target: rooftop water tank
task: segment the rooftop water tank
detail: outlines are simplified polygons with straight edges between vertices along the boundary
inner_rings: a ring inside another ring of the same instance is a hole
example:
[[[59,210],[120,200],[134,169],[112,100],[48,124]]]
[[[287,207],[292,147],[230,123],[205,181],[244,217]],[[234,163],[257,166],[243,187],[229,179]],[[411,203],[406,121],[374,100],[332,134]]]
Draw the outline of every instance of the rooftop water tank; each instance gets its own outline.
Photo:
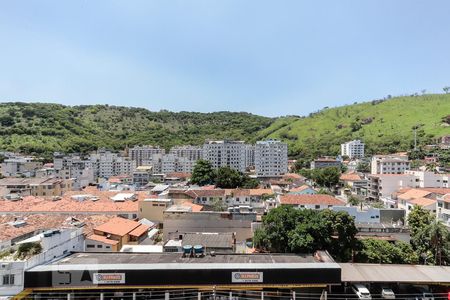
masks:
[[[183,254],[186,255],[190,255],[192,251],[193,248],[192,245],[187,245],[183,246]]]
[[[195,255],[202,255],[204,252],[204,247],[201,245],[195,245],[194,247],[194,251]]]

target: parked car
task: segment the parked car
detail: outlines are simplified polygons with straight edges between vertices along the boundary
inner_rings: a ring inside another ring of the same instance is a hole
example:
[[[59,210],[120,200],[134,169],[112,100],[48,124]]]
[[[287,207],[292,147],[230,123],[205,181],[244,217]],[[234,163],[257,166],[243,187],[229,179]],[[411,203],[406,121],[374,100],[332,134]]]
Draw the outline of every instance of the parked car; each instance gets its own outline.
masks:
[[[392,289],[388,288],[382,288],[381,291],[381,298],[384,299],[396,299],[395,294]]]
[[[416,300],[435,300],[435,299],[432,293],[427,292],[423,292],[421,296],[417,297],[416,296]]]
[[[369,299],[371,300],[372,298],[370,293],[366,286],[365,286],[361,284],[353,284],[352,287],[353,292],[357,295],[358,299]]]

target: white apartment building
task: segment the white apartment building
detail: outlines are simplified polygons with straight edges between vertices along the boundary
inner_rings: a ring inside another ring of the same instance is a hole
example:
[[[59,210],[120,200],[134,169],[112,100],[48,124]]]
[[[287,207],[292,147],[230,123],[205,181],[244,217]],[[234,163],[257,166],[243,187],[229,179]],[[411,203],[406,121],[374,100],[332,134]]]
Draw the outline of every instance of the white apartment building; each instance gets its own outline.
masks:
[[[372,157],[371,164],[371,174],[401,174],[405,173],[405,171],[410,169],[410,163],[407,156],[397,155],[376,155]]]
[[[343,156],[347,156],[351,159],[359,158],[363,158],[364,154],[365,144],[359,140],[352,140],[354,141],[350,141],[343,144],[341,144],[341,155]]]
[[[220,141],[209,141],[203,145],[203,159],[210,161],[213,167],[213,168],[217,168],[227,166],[241,172],[245,172],[247,166],[246,155],[246,144],[242,141],[233,141],[224,140]]]
[[[368,198],[375,200],[382,198],[386,201],[390,199],[392,194],[399,189],[408,187],[413,188],[448,188],[449,174],[436,174],[432,172],[422,171],[405,171],[405,174],[387,174],[369,175],[368,186]]]
[[[98,177],[104,178],[108,178],[112,176],[123,175],[128,175],[132,174],[136,167],[136,162],[128,158],[122,157],[115,153],[109,151],[105,151],[101,150],[95,154],[91,154],[90,161],[94,167],[95,172]]]
[[[147,162],[147,163],[152,160],[152,156],[155,154],[165,154],[165,150],[160,148],[161,147],[156,147],[149,145],[145,145],[147,146],[133,146],[135,147],[129,149],[129,158],[134,161],[136,162],[136,166],[141,166],[146,164],[143,163]]]
[[[439,197],[437,197],[437,218],[443,222],[450,230],[450,193]]]
[[[434,172],[424,171],[420,171],[408,170],[404,172],[406,173],[404,174],[410,174],[414,176],[415,176],[415,180],[419,187],[429,187],[444,188],[448,188],[449,186],[449,180],[450,174],[435,174]]]
[[[200,146],[193,146],[188,145],[184,146],[176,146],[171,148],[169,152],[169,154],[173,155],[179,158],[186,158],[187,160],[196,161],[200,159],[202,159],[203,152],[203,148]]]
[[[245,150],[246,167],[250,167],[250,168],[255,166],[255,145],[246,145]]]
[[[268,140],[266,141],[257,141],[255,148],[255,169],[257,177],[272,177],[284,175],[288,170],[288,149],[287,144],[276,140]]]

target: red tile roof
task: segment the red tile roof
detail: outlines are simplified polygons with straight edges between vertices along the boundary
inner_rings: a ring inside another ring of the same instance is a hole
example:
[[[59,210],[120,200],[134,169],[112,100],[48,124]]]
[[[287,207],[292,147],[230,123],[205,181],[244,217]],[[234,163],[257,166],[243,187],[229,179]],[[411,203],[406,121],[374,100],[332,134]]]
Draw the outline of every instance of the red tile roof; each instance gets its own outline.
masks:
[[[339,200],[332,196],[328,195],[321,194],[309,195],[301,195],[288,194],[280,196],[280,203],[283,205],[333,205],[338,206],[345,205],[344,201]]]
[[[187,201],[181,203],[182,206],[187,206],[191,207],[193,212],[198,212],[203,210],[203,206],[198,204],[194,204],[194,203]]]
[[[407,201],[411,204],[421,206],[421,207],[428,206],[432,205],[436,203],[436,200],[425,198],[417,198]]]
[[[356,181],[361,180],[361,176],[356,173],[345,173],[341,175],[340,178],[341,181]]]
[[[98,235],[96,234],[92,234],[85,239],[90,240],[92,240],[103,243],[113,245],[115,245],[119,243],[119,241],[115,240],[109,239],[105,236]]]
[[[110,234],[121,236],[124,236],[129,233],[136,229],[137,227],[144,226],[148,229],[148,226],[140,224],[140,223],[135,221],[119,217],[115,217],[103,224],[94,228],[94,231],[99,231],[104,232]]]
[[[290,192],[299,192],[303,191],[307,189],[313,189],[313,188],[305,184],[306,185],[304,185],[290,189]]]
[[[132,230],[132,231],[128,233],[133,236],[139,237],[146,233],[149,229],[150,227],[146,225],[141,224],[141,225]]]
[[[75,214],[80,213],[91,213],[95,214],[114,213],[133,213],[138,211],[138,202],[143,200],[149,196],[145,191],[135,192],[138,197],[138,201],[113,202],[110,198],[121,192],[100,191],[94,187],[88,187],[81,191],[71,191],[64,194],[61,200],[55,201],[46,198],[29,196],[23,197],[23,200],[12,202],[14,201],[2,201],[0,208],[0,212],[35,213],[43,213],[52,212],[71,213]],[[98,198],[98,200],[94,201],[87,199],[83,201],[74,200],[71,197],[77,195],[91,195]]]
[[[83,228],[84,234],[91,234],[93,228],[110,220],[112,216],[102,215],[74,215],[70,216],[66,215],[30,214],[21,214],[20,216],[16,216],[13,214],[0,216],[0,241],[9,240],[34,231],[41,230],[53,229],[57,228],[61,229],[68,228],[73,228],[76,226],[71,222],[73,218],[84,224]],[[16,228],[8,223],[13,222],[15,219],[22,220],[26,222],[25,226]]]

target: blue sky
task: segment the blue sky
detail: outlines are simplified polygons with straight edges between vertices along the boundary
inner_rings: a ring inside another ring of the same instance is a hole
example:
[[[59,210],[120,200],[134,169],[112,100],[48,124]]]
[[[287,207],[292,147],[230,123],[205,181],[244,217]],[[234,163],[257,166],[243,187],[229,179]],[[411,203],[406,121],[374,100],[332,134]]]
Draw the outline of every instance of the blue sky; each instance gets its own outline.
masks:
[[[0,0],[0,101],[13,101],[54,102],[71,105],[88,104],[106,104],[144,107],[152,110],[197,111],[207,112],[225,110],[250,112],[270,116],[291,114],[304,115],[327,106],[334,106],[420,91],[442,92],[442,87],[450,85],[450,0],[408,0],[252,1],[248,0],[112,1],[77,0],[67,1]]]

